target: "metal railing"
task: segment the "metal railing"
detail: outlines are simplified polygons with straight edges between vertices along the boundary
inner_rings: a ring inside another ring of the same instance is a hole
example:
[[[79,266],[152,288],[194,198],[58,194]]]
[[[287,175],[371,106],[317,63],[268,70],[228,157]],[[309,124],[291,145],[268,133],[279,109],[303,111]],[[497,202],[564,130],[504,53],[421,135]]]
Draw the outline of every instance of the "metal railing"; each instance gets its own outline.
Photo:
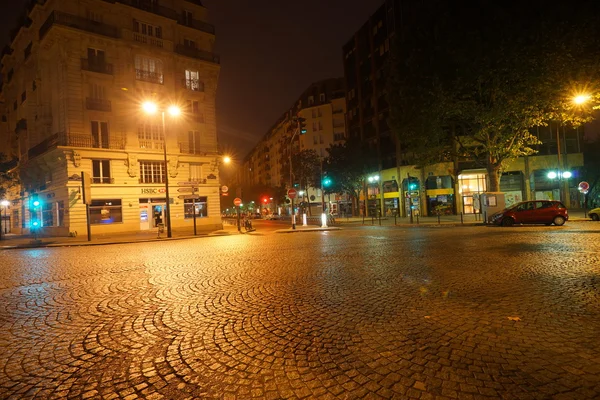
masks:
[[[133,33],[133,39],[138,42],[161,48],[165,47],[164,46],[163,40],[152,36],[149,36],[134,32]]]
[[[109,112],[112,110],[111,102],[110,100],[95,98],[86,97],[86,109],[91,110],[93,110]]]
[[[164,77],[163,73],[152,72],[145,70],[140,69],[136,69],[136,80],[138,80],[159,84],[163,84],[164,82]]]
[[[116,38],[120,37],[119,29],[116,27],[71,14],[58,11],[53,11],[39,29],[39,38],[42,39],[54,24],[65,26],[94,33],[105,36]]]
[[[113,75],[113,65],[108,63],[102,62],[90,62],[89,59],[81,58],[81,69],[94,72]]]
[[[189,116],[190,119],[195,122],[204,123],[205,121],[204,116],[203,114],[195,113],[190,113]]]
[[[104,140],[100,141],[87,134],[78,134],[61,132],[54,134],[35,146],[29,149],[27,154],[29,159],[36,157],[58,146],[89,148],[101,148],[121,150],[125,149],[126,140],[124,136],[118,135],[111,135]]]
[[[183,87],[190,90],[195,91],[204,92],[204,82],[199,80],[200,79],[183,79],[182,82]]]
[[[180,153],[184,154],[188,154],[199,155],[209,153],[216,153],[217,151],[216,144],[215,146],[203,145],[196,145],[192,146],[188,143],[179,143]]]
[[[108,177],[92,177],[92,183],[99,184],[114,184],[114,178]]]
[[[171,19],[178,20],[178,13],[174,10],[154,3],[149,0],[117,0],[117,2],[128,5],[132,7]]]
[[[178,24],[185,26],[211,34],[215,35],[215,27],[209,23],[193,19],[188,19],[181,16],[178,20]]]
[[[206,61],[218,64],[220,63],[220,59],[218,55],[207,51],[201,50],[194,48],[185,46],[181,44],[177,44],[175,48],[175,52],[181,55]]]

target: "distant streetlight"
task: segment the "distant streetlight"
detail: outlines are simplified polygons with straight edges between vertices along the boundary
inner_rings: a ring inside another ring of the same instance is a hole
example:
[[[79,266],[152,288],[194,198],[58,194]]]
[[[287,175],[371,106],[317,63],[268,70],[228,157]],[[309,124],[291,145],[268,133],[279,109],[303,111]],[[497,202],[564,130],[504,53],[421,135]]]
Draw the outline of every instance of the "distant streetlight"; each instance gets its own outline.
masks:
[[[227,156],[224,156],[223,159],[223,163],[228,164],[231,162],[231,157]]]
[[[164,171],[165,175],[165,191],[166,197],[165,214],[167,230],[167,237],[171,239],[172,235],[170,212],[170,199],[169,190],[168,171],[167,148],[165,122],[165,109],[161,110],[163,141]],[[149,115],[154,115],[159,111],[159,107],[155,102],[147,101],[142,104],[142,110]],[[181,114],[181,109],[175,105],[169,105],[166,110],[173,118]]]

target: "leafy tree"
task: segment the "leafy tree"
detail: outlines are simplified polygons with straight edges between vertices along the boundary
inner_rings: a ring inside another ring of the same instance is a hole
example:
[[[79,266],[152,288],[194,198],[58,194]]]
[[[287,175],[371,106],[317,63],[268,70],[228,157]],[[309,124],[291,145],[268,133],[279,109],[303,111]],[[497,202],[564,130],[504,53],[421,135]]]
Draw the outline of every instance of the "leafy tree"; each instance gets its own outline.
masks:
[[[20,184],[20,180],[18,174],[12,170],[17,166],[17,160],[9,160],[6,155],[0,152],[0,199],[6,198],[10,192],[16,190]]]
[[[596,138],[595,140],[587,143],[584,153],[584,167],[582,172],[583,180],[589,183],[590,187],[586,196],[587,204],[589,208],[600,207],[600,157],[598,156],[600,153],[600,138]]]
[[[391,111],[390,125],[397,131],[406,156],[413,155],[418,165],[458,158],[474,160],[487,168],[490,181],[490,191],[498,191],[501,174],[508,162],[517,157],[534,153],[532,146],[540,142],[531,132],[532,127],[545,125],[552,120],[575,126],[591,119],[593,104],[574,106],[571,100],[578,91],[598,92],[595,83],[598,77],[597,64],[600,59],[600,23],[597,2],[583,0],[576,7],[560,3],[554,4],[539,1],[521,2],[485,2],[463,6],[440,0],[427,0],[415,6],[414,18],[406,23],[396,42],[390,68],[388,99]],[[597,101],[599,97],[593,96],[590,101]]]
[[[329,154],[325,161],[324,170],[331,181],[331,185],[327,192],[334,193],[343,193],[348,195],[352,200],[352,214],[357,216],[359,196],[364,187],[364,180],[367,174],[376,168],[376,161],[375,154],[367,149],[359,139],[355,138],[348,138],[345,143],[331,145],[327,150]]]
[[[292,154],[292,178],[294,184],[298,184],[300,188],[306,189],[310,187],[320,187],[320,182],[321,160],[316,151],[306,149]],[[289,181],[289,159],[284,161],[282,172],[282,181]],[[310,207],[309,208],[309,215],[312,215]]]

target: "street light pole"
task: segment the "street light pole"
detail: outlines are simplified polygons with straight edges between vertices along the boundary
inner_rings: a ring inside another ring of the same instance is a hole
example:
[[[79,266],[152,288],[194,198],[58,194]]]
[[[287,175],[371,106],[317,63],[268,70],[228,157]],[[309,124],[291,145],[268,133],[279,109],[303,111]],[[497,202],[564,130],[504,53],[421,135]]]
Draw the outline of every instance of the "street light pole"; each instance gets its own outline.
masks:
[[[293,141],[298,132],[299,132],[300,128],[299,123],[296,130],[295,130],[293,135],[290,141],[289,162],[290,168],[290,188],[293,188],[292,171],[292,155]],[[295,218],[294,205],[294,198],[291,198],[291,211],[292,229],[295,230],[296,228]]]
[[[164,166],[165,176],[165,189],[166,197],[165,214],[167,229],[167,237],[170,238],[172,237],[170,210],[169,180],[168,168],[167,151],[166,133],[165,124],[165,111],[161,111],[162,121],[163,143]],[[192,211],[195,213],[195,210]]]

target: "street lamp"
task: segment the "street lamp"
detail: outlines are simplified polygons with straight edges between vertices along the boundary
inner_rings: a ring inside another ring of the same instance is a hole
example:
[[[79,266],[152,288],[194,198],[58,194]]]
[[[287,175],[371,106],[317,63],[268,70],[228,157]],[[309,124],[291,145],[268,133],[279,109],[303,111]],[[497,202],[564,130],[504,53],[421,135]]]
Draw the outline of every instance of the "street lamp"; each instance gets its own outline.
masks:
[[[7,220],[7,213],[8,207],[10,203],[8,200],[2,200],[0,203],[0,205],[2,205],[4,209],[4,233],[6,236],[7,232],[6,226]],[[0,240],[2,240],[2,224],[0,224]],[[1,218],[1,213],[0,216]]]
[[[167,229],[167,237],[171,239],[172,235],[170,212],[170,204],[168,172],[167,148],[165,122],[165,111],[164,109],[160,111],[162,120],[163,146],[165,181],[165,188],[166,198],[165,213]],[[152,115],[159,111],[157,103],[147,101],[142,104],[143,111],[147,114]],[[172,117],[178,116],[181,112],[180,108],[174,105],[170,105],[166,110]]]

